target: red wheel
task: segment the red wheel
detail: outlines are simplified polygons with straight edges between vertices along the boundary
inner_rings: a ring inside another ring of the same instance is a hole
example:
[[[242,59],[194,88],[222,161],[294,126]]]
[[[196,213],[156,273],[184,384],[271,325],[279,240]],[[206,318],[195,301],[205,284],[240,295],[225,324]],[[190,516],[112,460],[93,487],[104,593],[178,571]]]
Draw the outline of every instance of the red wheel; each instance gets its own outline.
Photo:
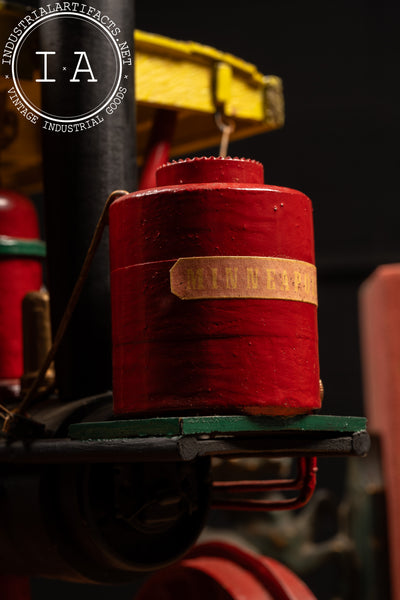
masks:
[[[199,545],[191,551],[188,557],[179,563],[161,571],[149,579],[134,600],[183,600],[189,597],[193,600],[269,600],[317,600],[309,588],[288,568],[274,559],[259,556],[229,544],[219,542]]]
[[[0,576],[0,598],[3,600],[31,600],[30,586],[30,582],[29,578],[24,577],[10,576]]]

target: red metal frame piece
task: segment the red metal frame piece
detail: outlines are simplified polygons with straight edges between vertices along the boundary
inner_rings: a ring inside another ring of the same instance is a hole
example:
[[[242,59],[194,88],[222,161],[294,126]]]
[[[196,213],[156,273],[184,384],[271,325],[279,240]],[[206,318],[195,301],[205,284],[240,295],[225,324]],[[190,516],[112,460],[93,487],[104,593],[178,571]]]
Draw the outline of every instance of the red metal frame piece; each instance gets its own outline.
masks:
[[[176,111],[164,109],[158,109],[155,115],[152,129],[146,153],[144,165],[143,165],[138,189],[144,189],[151,188],[156,186],[156,170],[169,160],[170,149],[175,128],[177,114]]]
[[[299,508],[303,506],[309,501],[312,496],[316,486],[317,461],[316,457],[299,457],[297,461],[297,476],[293,479],[272,480],[258,481],[217,481],[213,482],[213,486],[214,490],[221,491],[231,494],[238,493],[250,493],[293,491],[299,490],[298,494],[295,498],[276,500],[263,500],[251,499],[247,500],[237,499],[221,499],[213,501],[212,508],[225,510],[258,511],[270,511],[291,510]]]
[[[392,600],[400,600],[400,439],[399,435],[400,425],[400,309],[400,264],[389,264],[378,267],[364,283],[360,290],[360,326],[362,349],[365,408],[369,431],[379,437],[381,449],[383,476],[386,496],[392,591]]]
[[[0,596],[1,600],[31,600],[30,582],[29,578],[24,577],[12,576],[0,576]]]
[[[7,190],[0,190],[0,234],[3,248],[11,244],[9,253],[0,253],[0,313],[1,317],[0,328],[0,396],[5,400],[11,395],[19,393],[19,379],[23,373],[22,322],[21,302],[26,294],[30,291],[40,289],[42,282],[42,268],[40,260],[37,256],[26,254],[16,248],[12,251],[13,245],[29,240],[38,242],[39,234],[39,225],[34,205],[29,199],[15,192]]]

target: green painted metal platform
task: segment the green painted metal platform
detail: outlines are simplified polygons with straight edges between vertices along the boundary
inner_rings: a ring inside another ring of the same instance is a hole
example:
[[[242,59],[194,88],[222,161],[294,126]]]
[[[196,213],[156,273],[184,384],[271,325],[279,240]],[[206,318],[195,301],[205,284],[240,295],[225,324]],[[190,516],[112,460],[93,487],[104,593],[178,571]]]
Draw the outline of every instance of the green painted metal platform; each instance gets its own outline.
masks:
[[[289,418],[277,417],[254,417],[245,415],[225,416],[166,417],[160,418],[115,420],[103,422],[80,423],[71,425],[69,429],[70,438],[76,440],[90,440],[147,437],[161,436],[165,437],[206,435],[211,436],[227,435],[282,434],[333,434],[338,435],[345,434],[349,435],[366,430],[366,419],[362,417],[348,417],[312,414]]]

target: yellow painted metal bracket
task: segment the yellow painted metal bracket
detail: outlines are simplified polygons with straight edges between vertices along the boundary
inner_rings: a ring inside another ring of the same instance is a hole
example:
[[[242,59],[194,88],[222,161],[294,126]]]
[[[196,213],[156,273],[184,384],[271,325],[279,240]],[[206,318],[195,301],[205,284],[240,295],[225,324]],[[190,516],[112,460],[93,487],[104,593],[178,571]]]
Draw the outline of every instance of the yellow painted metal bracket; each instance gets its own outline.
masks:
[[[135,59],[136,95],[138,110],[138,154],[142,159],[156,108],[163,108],[177,111],[177,124],[171,151],[172,157],[219,144],[220,133],[215,124],[214,115],[218,111],[235,121],[235,130],[231,137],[233,140],[276,129],[284,124],[284,104],[281,78],[274,76],[264,76],[251,64],[229,54],[194,42],[178,41],[159,35],[136,30],[135,35],[136,55]]]
[[[255,66],[229,54],[194,42],[177,41],[163,36],[135,30],[134,34],[135,42],[135,57],[138,163],[143,162],[156,110],[160,108],[177,112],[177,119],[171,150],[172,158],[219,144],[222,135],[215,122],[215,113],[235,121],[235,129],[230,138],[236,140],[281,127],[284,122],[284,106],[281,80],[274,76],[263,76]],[[41,191],[41,149],[40,130],[25,119],[20,118],[8,95],[9,81],[0,76],[0,178],[2,186],[29,194]],[[0,0],[0,37],[5,38],[26,9],[15,5],[7,5]],[[33,75],[29,70],[31,66],[27,65],[28,71],[25,86],[32,86],[32,94],[41,92],[33,85]],[[36,104],[40,105],[39,95]]]

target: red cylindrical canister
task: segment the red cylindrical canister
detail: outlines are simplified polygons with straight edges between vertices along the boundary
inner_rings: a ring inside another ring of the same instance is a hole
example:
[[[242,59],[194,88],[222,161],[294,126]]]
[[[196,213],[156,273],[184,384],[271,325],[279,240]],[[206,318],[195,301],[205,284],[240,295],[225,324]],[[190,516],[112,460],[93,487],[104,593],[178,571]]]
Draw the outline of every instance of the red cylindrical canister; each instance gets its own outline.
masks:
[[[40,289],[42,282],[42,269],[40,260],[45,254],[45,244],[39,240],[39,233],[38,220],[34,205],[28,198],[17,193],[6,190],[0,190],[0,387],[7,397],[6,391],[18,393],[19,379],[23,372],[22,325],[22,300],[27,292]]]
[[[157,187],[121,197],[110,208],[110,232],[114,390],[115,414],[150,415],[227,414],[290,415],[309,412],[320,407],[317,325],[317,299],[311,202],[304,194],[290,189],[263,185],[263,165],[250,159],[196,158],[167,164],[157,171]]]

